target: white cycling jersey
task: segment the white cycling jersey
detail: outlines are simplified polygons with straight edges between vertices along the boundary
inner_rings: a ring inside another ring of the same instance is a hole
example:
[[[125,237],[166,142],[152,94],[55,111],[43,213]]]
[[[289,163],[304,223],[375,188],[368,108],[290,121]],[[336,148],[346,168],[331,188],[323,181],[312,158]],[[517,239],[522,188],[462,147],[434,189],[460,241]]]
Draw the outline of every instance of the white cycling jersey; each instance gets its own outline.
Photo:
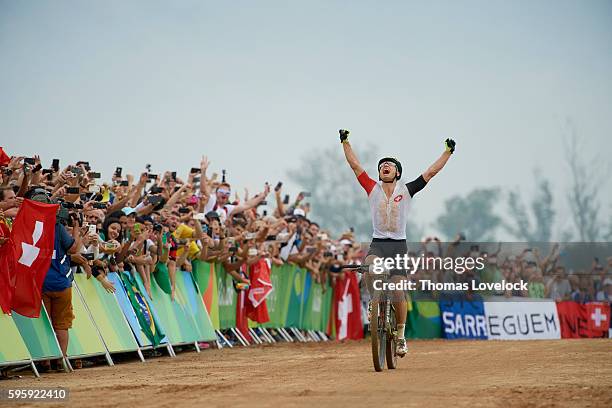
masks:
[[[368,195],[368,200],[370,205],[373,229],[373,238],[385,239],[406,240],[406,231],[407,215],[409,208],[411,198],[426,184],[422,176],[409,184],[397,183],[391,196],[387,197],[382,187],[382,181],[377,182],[370,178],[364,170],[357,178],[360,183]]]

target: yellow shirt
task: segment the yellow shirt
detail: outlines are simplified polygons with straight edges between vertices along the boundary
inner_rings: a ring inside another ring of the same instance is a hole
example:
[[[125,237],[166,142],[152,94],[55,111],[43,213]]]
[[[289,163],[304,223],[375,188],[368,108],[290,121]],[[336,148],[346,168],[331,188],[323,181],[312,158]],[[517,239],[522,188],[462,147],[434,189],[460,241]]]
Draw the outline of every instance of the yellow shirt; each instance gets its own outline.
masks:
[[[193,238],[195,230],[185,224],[180,224],[176,229],[172,235],[177,239],[189,239]],[[189,246],[188,259],[194,259],[200,251],[200,249],[195,241],[190,241]],[[183,253],[184,247],[179,247],[177,251],[177,260]]]

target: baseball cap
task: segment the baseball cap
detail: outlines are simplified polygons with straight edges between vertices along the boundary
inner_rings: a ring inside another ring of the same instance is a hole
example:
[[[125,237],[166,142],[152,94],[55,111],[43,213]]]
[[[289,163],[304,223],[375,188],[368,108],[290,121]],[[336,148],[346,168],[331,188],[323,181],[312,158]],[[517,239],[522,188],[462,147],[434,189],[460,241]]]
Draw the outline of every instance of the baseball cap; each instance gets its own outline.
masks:
[[[305,218],[306,216],[306,214],[304,210],[300,208],[295,208],[293,212],[293,216],[297,217],[301,217]]]
[[[131,207],[124,207],[122,210],[123,213],[127,216],[136,212],[136,209]]]

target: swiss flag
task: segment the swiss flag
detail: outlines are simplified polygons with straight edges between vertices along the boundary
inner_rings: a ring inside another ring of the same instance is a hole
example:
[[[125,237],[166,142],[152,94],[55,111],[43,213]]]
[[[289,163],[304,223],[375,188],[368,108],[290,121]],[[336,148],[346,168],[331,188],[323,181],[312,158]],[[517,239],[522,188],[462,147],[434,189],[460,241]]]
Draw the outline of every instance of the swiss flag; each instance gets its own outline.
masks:
[[[250,267],[250,271],[249,275],[250,279],[250,284],[247,297],[248,297],[248,301],[246,305],[246,310],[248,318],[259,323],[265,323],[270,320],[266,302],[266,299],[272,291],[273,287],[270,278],[270,267],[267,260],[261,259]]]
[[[588,326],[590,330],[598,332],[603,332],[607,333],[610,326],[610,304],[601,302],[593,302],[585,304],[586,310]]]
[[[363,326],[361,316],[361,304],[359,286],[355,272],[346,272],[344,279],[337,279],[334,291],[334,298],[336,305],[336,334],[338,340],[349,339],[361,339],[364,337],[363,332]]]
[[[59,204],[46,204],[25,199],[22,204],[14,222],[11,234],[11,239],[13,243],[15,252],[14,259],[13,277],[15,284],[15,288],[12,301],[12,309],[21,315],[33,318],[39,317],[41,306],[41,295],[44,279],[49,269],[54,249],[56,215]]]
[[[10,230],[8,223],[4,217],[0,216],[0,241],[4,241],[0,245],[0,307],[5,314],[10,314],[12,299],[14,288],[14,276],[13,272],[14,262],[14,247],[12,242],[10,239]]]

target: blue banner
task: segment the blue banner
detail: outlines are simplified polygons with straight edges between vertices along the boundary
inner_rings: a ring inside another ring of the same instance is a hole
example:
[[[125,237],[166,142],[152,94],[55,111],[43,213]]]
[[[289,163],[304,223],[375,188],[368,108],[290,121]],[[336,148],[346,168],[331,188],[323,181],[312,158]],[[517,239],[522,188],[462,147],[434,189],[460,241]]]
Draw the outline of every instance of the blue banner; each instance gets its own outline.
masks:
[[[468,301],[447,299],[449,300],[440,300],[440,307],[443,327],[442,334],[443,338],[452,339],[488,339],[487,328],[484,310],[484,303],[480,300]]]

